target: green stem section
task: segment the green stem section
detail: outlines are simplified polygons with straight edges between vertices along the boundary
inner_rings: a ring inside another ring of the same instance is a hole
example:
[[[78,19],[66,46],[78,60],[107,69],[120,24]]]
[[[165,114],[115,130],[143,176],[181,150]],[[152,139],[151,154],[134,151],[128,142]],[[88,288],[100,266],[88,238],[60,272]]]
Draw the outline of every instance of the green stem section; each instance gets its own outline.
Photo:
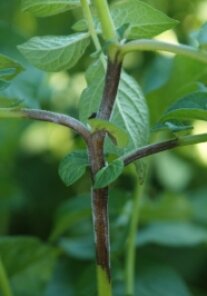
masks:
[[[109,9],[108,4],[106,0],[94,0],[95,7],[96,7],[99,19],[101,23],[103,34],[104,39],[107,41],[115,42],[115,44],[118,40],[118,39],[114,25]]]
[[[101,53],[102,49],[102,48],[98,38],[94,24],[93,18],[91,12],[88,1],[86,0],[81,0],[81,4],[84,16],[87,22],[89,32],[93,41],[95,47],[98,52],[100,51]],[[102,63],[104,66],[104,68],[106,64],[105,59],[103,54],[102,52],[100,57],[102,62]]]
[[[112,296],[111,282],[109,282],[108,275],[106,271],[106,270],[103,269],[102,266],[97,265],[97,269],[98,285],[98,296]]]
[[[11,290],[10,287],[9,281],[3,265],[1,258],[0,259],[0,289],[2,292],[3,296],[11,296],[13,295]]]
[[[190,46],[184,45],[178,45],[167,43],[165,42],[152,39],[141,39],[139,40],[130,42],[126,44],[121,47],[120,52],[121,58],[123,58],[125,54],[129,53],[129,52],[145,50],[146,51],[164,51],[174,53],[176,54],[185,56],[202,62],[207,63],[207,54],[203,51],[197,49]]]
[[[137,183],[134,192],[134,196],[132,206],[131,220],[127,245],[126,260],[126,296],[131,296],[135,295],[134,291],[135,285],[135,270],[136,250],[136,237],[138,232],[138,228],[139,216],[141,199],[143,192],[143,187],[145,186],[142,186]]]

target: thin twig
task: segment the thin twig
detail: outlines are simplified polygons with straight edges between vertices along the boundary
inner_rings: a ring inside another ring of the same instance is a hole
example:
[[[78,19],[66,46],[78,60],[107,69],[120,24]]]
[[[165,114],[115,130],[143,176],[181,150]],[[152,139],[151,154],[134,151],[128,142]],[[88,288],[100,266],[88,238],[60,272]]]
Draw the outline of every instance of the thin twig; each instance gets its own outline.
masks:
[[[20,109],[10,108],[0,109],[0,118],[22,118],[31,119],[50,122],[60,125],[68,127],[74,130],[74,131],[82,136],[87,143],[90,137],[90,132],[85,125],[84,126],[81,122],[70,116],[54,112],[44,110],[34,109],[30,109],[24,108]]]
[[[205,142],[207,141],[207,132],[203,134],[186,136],[180,138],[176,138],[169,140],[146,146],[136,150],[122,157],[123,160],[125,165],[126,166],[138,159],[142,158],[158,153],[162,151],[169,150],[178,147],[191,145],[200,143]]]

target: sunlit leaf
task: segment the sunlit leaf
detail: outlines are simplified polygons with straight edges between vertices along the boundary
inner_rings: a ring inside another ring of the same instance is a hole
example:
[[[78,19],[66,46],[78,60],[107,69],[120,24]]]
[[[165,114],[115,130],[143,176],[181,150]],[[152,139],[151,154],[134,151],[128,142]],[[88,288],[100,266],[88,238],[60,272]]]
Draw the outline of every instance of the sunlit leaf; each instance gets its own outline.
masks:
[[[80,6],[80,1],[78,0],[34,0],[36,1],[30,0],[22,0],[22,10],[24,11],[28,11],[35,15],[36,16],[40,17],[44,17],[53,15],[57,14],[76,8]]]
[[[178,22],[170,18],[166,15],[160,11],[141,1],[137,0],[123,0],[111,5],[110,10],[116,27],[119,28],[124,25],[128,25],[124,33],[124,37],[127,39],[150,38],[166,30],[170,29],[175,26]]]
[[[87,155],[85,151],[76,151],[66,156],[61,162],[59,168],[59,174],[62,180],[65,184],[66,186],[70,186],[71,185],[79,179],[85,173],[86,169],[86,168],[89,164]]]
[[[46,71],[53,72],[69,69],[74,66],[81,57],[89,44],[90,40],[88,33],[77,33],[72,35],[66,36],[54,36],[34,37],[26,42],[18,46],[18,48],[23,55],[27,58],[30,63],[41,69]]]

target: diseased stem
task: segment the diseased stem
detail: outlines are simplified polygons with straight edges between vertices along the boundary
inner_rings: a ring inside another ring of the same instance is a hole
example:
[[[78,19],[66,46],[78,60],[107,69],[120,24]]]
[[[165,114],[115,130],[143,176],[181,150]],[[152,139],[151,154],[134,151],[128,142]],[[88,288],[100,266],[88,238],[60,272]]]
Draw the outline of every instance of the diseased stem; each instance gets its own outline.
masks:
[[[115,60],[114,62],[110,61],[110,59],[108,59],[107,70],[105,81],[104,91],[103,94],[102,99],[97,117],[105,120],[109,120],[112,112],[115,101],[119,83],[120,79],[122,64],[121,62]]]
[[[0,257],[0,289],[2,293],[3,296],[12,296],[13,294],[11,290],[8,278],[1,259]]]
[[[141,39],[136,41],[132,41],[123,45],[120,50],[120,54],[122,58],[123,60],[123,58],[127,53],[135,51],[165,51],[173,53],[191,58],[197,60],[201,62],[207,63],[207,53],[201,50],[194,48],[190,46],[179,44],[179,45],[167,43],[162,41],[160,41],[153,39]]]
[[[200,143],[205,142],[207,142],[207,133],[202,134],[186,136],[165,141],[154,144],[149,145],[133,151],[127,155],[123,156],[122,159],[124,162],[125,166],[128,165],[138,159],[142,158],[158,153],[162,151],[169,150],[178,147],[186,146]]]
[[[135,280],[135,269],[136,251],[136,247],[135,243],[138,230],[138,226],[140,209],[140,205],[143,192],[143,188],[144,186],[137,183],[135,186],[134,194],[133,198],[132,205],[131,217],[130,226],[127,244],[126,257],[126,296],[134,296]]]
[[[77,133],[81,135],[87,143],[90,137],[90,133],[86,126],[79,121],[74,118],[67,115],[49,111],[36,109],[28,109],[24,108],[20,109],[10,108],[3,108],[1,109],[0,110],[0,118],[22,118],[31,119],[51,122],[60,125],[68,127],[72,129]]]

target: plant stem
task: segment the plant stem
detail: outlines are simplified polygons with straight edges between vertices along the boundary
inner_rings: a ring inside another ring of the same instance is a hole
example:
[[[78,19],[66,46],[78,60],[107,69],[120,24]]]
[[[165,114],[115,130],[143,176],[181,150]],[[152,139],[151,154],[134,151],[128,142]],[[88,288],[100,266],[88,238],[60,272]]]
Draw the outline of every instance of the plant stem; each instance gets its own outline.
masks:
[[[122,158],[124,162],[125,166],[128,165],[138,159],[142,158],[158,153],[162,151],[168,150],[179,147],[191,145],[201,143],[203,142],[207,142],[207,133],[203,133],[205,134],[202,134],[186,136],[165,141],[154,144],[148,145],[146,146],[136,150],[122,157]]]
[[[92,205],[93,221],[96,250],[97,277],[98,296],[111,296],[112,294],[111,280],[110,263],[110,251],[109,232],[108,209],[108,187],[99,189],[94,189],[92,186],[92,192],[91,196],[92,200]],[[91,165],[92,180],[94,183],[95,174],[103,167],[105,163],[103,149],[104,137],[104,133],[96,133],[91,136],[91,140],[89,143],[89,157]]]
[[[97,117],[105,120],[109,120],[111,115],[112,111],[115,101],[119,83],[121,71],[122,63],[116,60],[112,62],[110,59],[108,59],[107,70],[105,81],[104,91],[103,94],[102,99]]]
[[[86,126],[79,121],[74,118],[67,115],[49,111],[36,109],[28,109],[24,108],[20,109],[12,108],[1,108],[0,111],[0,118],[22,118],[31,119],[51,122],[60,125],[68,127],[72,129],[77,133],[81,135],[87,143],[90,137],[90,133]]]
[[[102,52],[102,48],[98,38],[94,24],[93,18],[91,12],[88,1],[86,0],[81,0],[81,2],[83,13],[87,22],[88,27],[89,31],[90,34],[96,49],[99,53],[99,50],[101,53],[100,58],[104,67],[105,67],[106,63],[104,56]]]
[[[3,296],[11,296],[13,295],[11,290],[10,287],[9,281],[5,270],[1,259],[0,257],[0,289],[2,292]]]
[[[126,257],[126,296],[132,296],[136,294],[134,294],[135,282],[135,267],[136,251],[136,247],[135,243],[138,230],[139,214],[141,199],[143,192],[143,188],[144,186],[137,183],[135,187],[132,205],[132,209],[130,226],[127,244]]]
[[[136,41],[132,41],[123,45],[120,50],[120,54],[122,57],[126,54],[130,52],[137,51],[145,50],[146,51],[155,51],[159,50],[161,51],[165,51],[188,57],[202,62],[207,63],[207,54],[203,51],[197,49],[190,46],[184,45],[178,45],[167,43],[165,42],[152,39],[141,39]]]
[[[106,0],[94,0],[95,7],[96,7],[99,19],[101,23],[103,34],[103,38],[107,41],[115,42],[115,44],[118,40],[118,39],[114,25],[109,9],[108,4]]]

